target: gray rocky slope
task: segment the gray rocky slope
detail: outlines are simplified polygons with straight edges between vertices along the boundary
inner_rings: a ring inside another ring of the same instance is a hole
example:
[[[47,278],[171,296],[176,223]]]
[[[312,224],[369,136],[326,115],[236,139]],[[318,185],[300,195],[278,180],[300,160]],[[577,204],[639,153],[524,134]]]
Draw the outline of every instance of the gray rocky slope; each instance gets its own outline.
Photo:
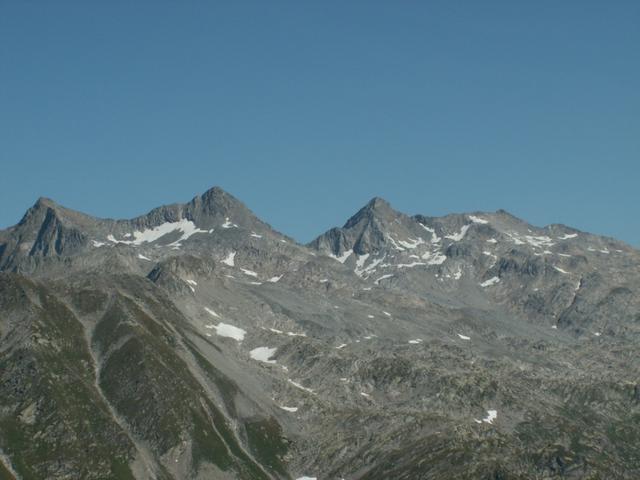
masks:
[[[161,207],[133,220],[102,220],[69,210],[41,198],[16,226],[0,232],[0,478],[279,479],[447,479],[640,478],[640,252],[618,241],[558,225],[536,228],[503,211],[431,217],[403,215],[376,197],[345,223],[304,246],[273,230],[228,193],[215,187],[188,203]]]

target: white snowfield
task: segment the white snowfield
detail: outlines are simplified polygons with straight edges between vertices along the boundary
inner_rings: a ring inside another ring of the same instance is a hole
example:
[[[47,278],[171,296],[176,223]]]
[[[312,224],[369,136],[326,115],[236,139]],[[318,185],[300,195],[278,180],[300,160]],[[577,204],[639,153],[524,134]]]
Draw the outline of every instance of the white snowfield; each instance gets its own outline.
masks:
[[[426,263],[429,265],[440,265],[446,261],[447,257],[437,250],[436,252],[427,252],[423,254],[421,258],[427,261]]]
[[[136,256],[140,259],[148,261],[151,261],[151,259],[141,254],[139,254]]]
[[[278,407],[281,408],[283,410],[294,413],[297,412],[298,408],[297,407],[293,407],[282,406]]]
[[[301,477],[299,477],[295,480],[317,480],[317,477],[303,476]]]
[[[365,254],[357,257],[356,264],[356,270],[362,270],[366,262],[370,255],[369,253]]]
[[[249,352],[251,358],[258,361],[266,363],[275,364],[276,362],[275,360],[271,360],[271,357],[276,353],[276,348],[264,347],[259,347],[254,349]]]
[[[525,236],[526,242],[535,247],[551,246],[555,245],[555,244],[550,237],[546,236],[534,236],[528,235]]]
[[[471,337],[463,335],[458,333],[457,336],[461,339],[467,341],[469,341]]]
[[[395,266],[399,269],[404,268],[413,268],[417,266],[423,266],[428,264],[424,262],[410,262],[412,263],[404,264],[398,264]]]
[[[488,410],[487,412],[487,416],[481,420],[475,419],[474,419],[476,423],[480,423],[484,422],[490,424],[494,423],[493,422],[497,417],[497,410]]]
[[[487,224],[490,223],[486,220],[476,216],[472,215],[468,215],[469,220],[470,220],[475,223],[482,224]]]
[[[230,221],[228,217],[226,217],[225,220],[225,222],[220,226],[224,229],[234,228],[238,228],[238,225],[235,224]]]
[[[316,394],[315,393],[312,389],[305,387],[299,383],[296,382],[290,379],[288,379],[288,383],[289,383],[299,389],[312,394]]]
[[[420,338],[416,339],[410,340],[407,342],[410,344],[418,344],[422,343],[422,339],[418,339]]]
[[[268,282],[273,283],[277,283],[283,276],[283,274],[280,274],[282,275],[272,277],[267,280]]]
[[[374,284],[378,285],[380,281],[390,278],[394,277],[396,275],[392,274],[387,274],[383,275],[374,281]]]
[[[235,260],[236,252],[234,251],[232,252],[230,252],[225,259],[222,260],[222,263],[232,267],[235,266]]]
[[[242,268],[239,269],[245,274],[245,275],[253,277],[258,277],[258,274],[255,272],[248,269]]]
[[[563,274],[569,274],[569,272],[562,269],[562,268],[555,266],[553,266],[554,269],[559,272]]]
[[[491,286],[500,282],[500,281],[499,277],[495,277],[495,276],[481,283],[480,284],[481,287],[485,288]]]
[[[457,233],[449,235],[445,235],[445,238],[450,239],[457,242],[463,239],[469,229],[471,225],[464,225],[461,229],[461,231]]]
[[[414,249],[426,242],[420,236],[416,239],[409,238],[405,241],[401,240],[398,240],[398,243],[402,246],[407,249]]]
[[[440,242],[441,238],[436,235],[435,229],[429,227],[421,223],[418,223],[421,227],[432,235],[431,243],[436,243]]]
[[[177,222],[166,222],[151,229],[147,229],[142,231],[135,231],[131,234],[124,234],[126,238],[134,237],[134,240],[117,240],[112,234],[106,238],[113,243],[120,243],[132,245],[140,245],[144,243],[150,243],[157,240],[166,235],[179,230],[182,234],[178,240],[174,241],[171,245],[176,245],[180,242],[186,240],[196,233],[208,233],[208,231],[199,229],[191,220],[182,219]]]
[[[401,247],[391,235],[387,233],[385,233],[385,238],[389,240],[395,250],[400,251],[405,251],[405,248]]]
[[[215,325],[212,327],[216,329],[217,336],[219,336],[231,338],[239,342],[243,340],[247,332],[239,327],[221,322],[217,326]]]
[[[558,240],[563,240],[572,239],[578,237],[578,234],[566,234],[558,238],[560,239]]]
[[[349,257],[353,252],[353,250],[349,250],[345,252],[340,256],[337,256],[331,253],[328,256],[336,260],[341,263],[344,263]]]
[[[373,273],[378,265],[386,258],[386,253],[382,258],[374,259],[368,266],[364,267],[364,263],[367,261],[362,262],[362,267],[359,267],[357,263],[355,270],[354,271],[357,275],[362,277],[367,274]],[[369,254],[365,254],[367,259],[369,256]],[[358,258],[360,259],[365,257],[365,255]]]
[[[208,313],[214,317],[219,318],[220,316],[214,311],[213,310],[206,307],[204,307],[204,310]]]

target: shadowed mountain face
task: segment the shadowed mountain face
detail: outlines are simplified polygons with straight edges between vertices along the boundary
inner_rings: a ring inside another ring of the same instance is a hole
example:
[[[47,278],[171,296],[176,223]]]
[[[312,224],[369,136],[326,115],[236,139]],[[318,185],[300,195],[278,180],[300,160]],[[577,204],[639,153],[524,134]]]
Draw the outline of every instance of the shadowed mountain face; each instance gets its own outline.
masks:
[[[282,478],[419,479],[640,478],[640,363],[636,354],[640,337],[640,252],[616,240],[592,235],[560,225],[537,228],[503,211],[431,217],[398,213],[385,201],[375,197],[340,228],[331,229],[305,247],[272,229],[229,194],[216,187],[186,203],[164,206],[131,220],[96,219],[40,198],[17,225],[0,232],[0,478],[278,479]]]

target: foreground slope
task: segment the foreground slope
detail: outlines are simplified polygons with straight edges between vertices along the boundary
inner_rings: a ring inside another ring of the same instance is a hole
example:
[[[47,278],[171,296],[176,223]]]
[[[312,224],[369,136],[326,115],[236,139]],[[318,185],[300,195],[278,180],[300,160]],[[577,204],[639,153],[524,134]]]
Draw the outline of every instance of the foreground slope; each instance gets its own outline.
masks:
[[[615,240],[594,236],[564,226],[534,227],[504,212],[451,215],[439,218],[404,215],[375,198],[338,229],[332,229],[305,248],[270,228],[230,195],[216,187],[188,203],[162,207],[134,220],[101,220],[70,211],[49,200],[39,200],[18,225],[0,234],[0,359],[3,365],[0,398],[0,464],[16,478],[368,478],[638,478],[640,466],[640,366],[636,356],[640,323],[639,252]]]

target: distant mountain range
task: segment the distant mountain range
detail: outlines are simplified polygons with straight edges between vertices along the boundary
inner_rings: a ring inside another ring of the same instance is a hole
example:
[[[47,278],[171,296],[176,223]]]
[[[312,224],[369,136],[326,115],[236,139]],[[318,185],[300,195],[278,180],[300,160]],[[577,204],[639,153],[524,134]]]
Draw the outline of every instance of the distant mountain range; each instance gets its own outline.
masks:
[[[40,198],[16,226],[0,231],[0,479],[452,479],[639,479],[640,471],[640,251],[620,241],[557,225],[535,227],[502,210],[433,217],[398,213],[384,199],[374,198],[340,228],[333,228],[305,246],[274,230],[231,195],[216,187],[184,204],[167,205],[130,220],[98,219]]]

